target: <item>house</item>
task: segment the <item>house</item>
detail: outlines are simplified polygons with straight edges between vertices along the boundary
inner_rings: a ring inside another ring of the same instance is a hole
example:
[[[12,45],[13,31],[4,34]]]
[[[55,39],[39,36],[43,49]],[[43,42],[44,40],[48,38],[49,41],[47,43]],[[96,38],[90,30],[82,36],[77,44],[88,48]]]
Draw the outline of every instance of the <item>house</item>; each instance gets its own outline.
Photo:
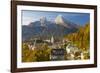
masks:
[[[28,44],[29,50],[34,50],[36,47],[36,40],[35,38],[34,44]]]
[[[69,43],[66,47],[66,52],[69,53],[73,52],[74,53],[80,50],[75,46],[70,44]]]
[[[34,45],[28,44],[29,50],[35,50],[36,47]]]
[[[70,44],[69,43],[66,47],[67,59],[70,60],[79,59],[83,59],[84,56],[81,50],[75,46]]]

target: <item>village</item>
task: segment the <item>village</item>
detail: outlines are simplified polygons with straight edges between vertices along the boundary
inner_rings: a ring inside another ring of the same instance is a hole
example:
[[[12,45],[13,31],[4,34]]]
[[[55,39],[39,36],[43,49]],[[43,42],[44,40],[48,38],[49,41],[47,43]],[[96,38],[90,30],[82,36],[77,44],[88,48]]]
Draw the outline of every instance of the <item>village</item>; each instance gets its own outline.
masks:
[[[64,60],[84,60],[89,58],[89,50],[84,50],[79,48],[74,44],[72,44],[72,42],[66,39],[64,39],[61,41],[62,40],[58,41],[55,41],[54,37],[53,36],[49,39],[41,40],[41,41],[36,38],[34,40],[30,40],[32,41],[27,43],[29,50],[32,50],[33,51],[37,49],[41,49],[41,46],[47,45],[50,49],[51,48],[50,56],[49,57],[51,61]],[[41,42],[38,42],[39,41]]]

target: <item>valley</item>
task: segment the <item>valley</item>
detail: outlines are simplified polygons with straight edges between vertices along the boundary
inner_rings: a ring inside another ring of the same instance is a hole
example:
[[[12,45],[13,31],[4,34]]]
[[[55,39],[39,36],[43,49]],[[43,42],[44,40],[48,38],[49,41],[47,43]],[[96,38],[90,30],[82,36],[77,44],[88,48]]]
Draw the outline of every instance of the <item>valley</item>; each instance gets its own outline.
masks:
[[[86,60],[90,58],[89,48],[90,34],[90,30],[89,26],[90,24],[88,23],[83,26],[81,26],[65,19],[64,18],[63,16],[59,15],[58,15],[55,20],[55,22],[48,21],[46,18],[47,17],[42,17],[41,16],[40,21],[31,22],[28,26],[24,25],[22,27],[22,62],[34,62],[49,61],[53,61],[70,60]]]

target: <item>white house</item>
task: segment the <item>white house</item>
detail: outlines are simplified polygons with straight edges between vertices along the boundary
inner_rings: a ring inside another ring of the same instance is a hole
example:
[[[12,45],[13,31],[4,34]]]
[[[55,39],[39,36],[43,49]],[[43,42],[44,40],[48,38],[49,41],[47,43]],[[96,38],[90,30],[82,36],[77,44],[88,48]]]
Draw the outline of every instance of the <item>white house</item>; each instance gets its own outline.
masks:
[[[29,50],[34,50],[36,47],[36,40],[35,38],[34,44],[28,44]]]
[[[77,48],[77,47],[70,44],[69,43],[66,47],[66,51],[68,56],[66,57],[71,60],[76,59],[78,59],[78,57],[81,57],[82,60],[84,57],[84,56],[81,52],[81,50]],[[78,53],[78,55],[76,57],[75,55]]]
[[[29,43],[28,48],[29,46],[29,50],[34,50],[36,47],[34,45],[30,45]]]
[[[77,47],[70,44],[69,43],[66,47],[66,52],[68,53],[80,51],[79,50]]]

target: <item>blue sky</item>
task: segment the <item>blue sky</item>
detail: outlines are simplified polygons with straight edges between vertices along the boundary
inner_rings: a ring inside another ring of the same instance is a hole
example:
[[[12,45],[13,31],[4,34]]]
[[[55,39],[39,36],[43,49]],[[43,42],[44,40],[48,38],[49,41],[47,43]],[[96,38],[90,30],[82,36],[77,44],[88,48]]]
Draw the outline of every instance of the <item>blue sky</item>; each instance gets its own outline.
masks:
[[[70,12],[56,12],[48,11],[50,12],[46,11],[32,11],[26,10],[22,10],[22,25],[27,25],[31,22],[39,21],[41,17],[44,17],[42,16],[46,17],[48,21],[54,21],[57,16],[60,15],[61,15],[66,19],[74,23],[81,25],[83,25],[89,22],[90,20],[90,14],[88,13],[78,13],[72,12],[74,13]]]

